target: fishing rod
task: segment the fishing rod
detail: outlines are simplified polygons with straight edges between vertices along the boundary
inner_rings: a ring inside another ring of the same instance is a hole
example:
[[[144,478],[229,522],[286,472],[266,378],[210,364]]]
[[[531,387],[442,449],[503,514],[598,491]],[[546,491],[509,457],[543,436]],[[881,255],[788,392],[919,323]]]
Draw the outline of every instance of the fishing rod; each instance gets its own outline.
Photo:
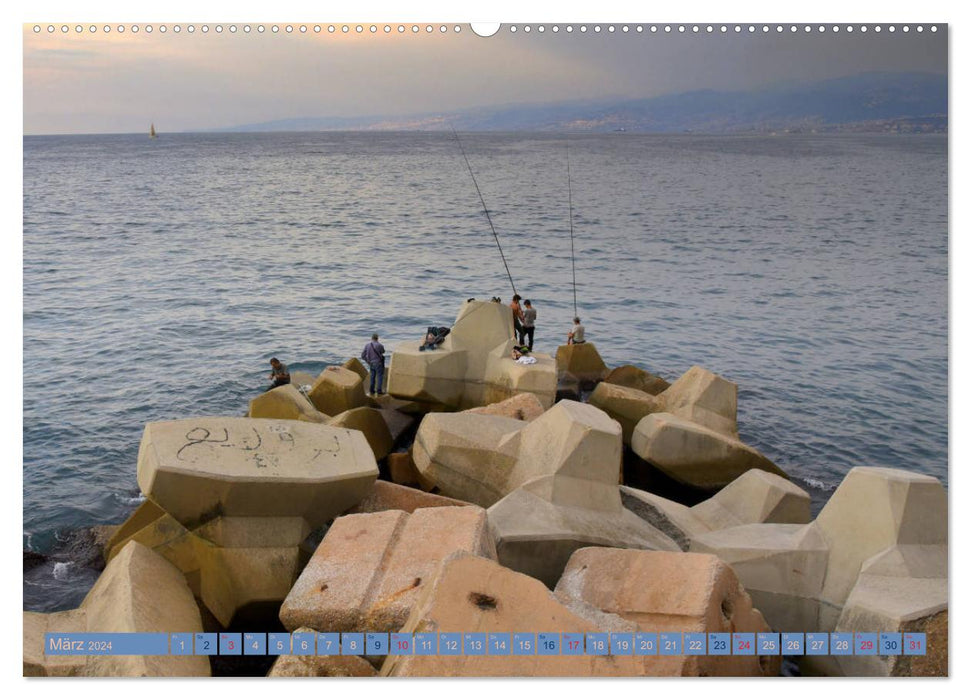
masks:
[[[576,275],[575,266],[574,233],[572,205],[572,189],[570,165],[569,152],[569,144],[567,141],[566,152],[566,156],[568,184],[569,218],[571,246],[571,260],[573,293],[574,317],[578,317],[577,304]]]
[[[487,219],[495,239],[499,252],[510,282],[514,296],[517,294],[515,286],[495,228],[480,189],[478,185],[469,161],[461,141],[453,126],[449,125],[459,147],[467,166]]]

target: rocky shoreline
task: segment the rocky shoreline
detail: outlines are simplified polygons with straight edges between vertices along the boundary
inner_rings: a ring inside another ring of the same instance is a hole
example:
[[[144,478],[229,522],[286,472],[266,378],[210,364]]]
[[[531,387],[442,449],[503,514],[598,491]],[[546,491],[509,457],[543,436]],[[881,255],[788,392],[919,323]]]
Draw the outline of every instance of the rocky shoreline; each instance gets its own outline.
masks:
[[[554,357],[537,352],[531,365],[514,361],[511,311],[501,304],[469,300],[440,348],[425,352],[415,342],[395,348],[384,395],[365,396],[366,369],[355,359],[254,397],[246,418],[200,417],[150,423],[145,427],[137,462],[138,485],[147,498],[123,524],[78,535],[85,568],[103,570],[79,608],[55,613],[24,612],[24,675],[143,676],[265,675],[276,676],[774,676],[782,670],[782,656],[480,656],[80,657],[43,655],[44,632],[566,632],[925,632],[926,656],[791,656],[802,675],[947,675],[947,498],[940,481],[913,471],[873,467],[854,467],[813,520],[809,495],[764,455],[738,439],[736,384],[699,366],[670,382],[634,366],[607,368],[593,343],[561,346]],[[25,551],[25,571],[44,561]]]

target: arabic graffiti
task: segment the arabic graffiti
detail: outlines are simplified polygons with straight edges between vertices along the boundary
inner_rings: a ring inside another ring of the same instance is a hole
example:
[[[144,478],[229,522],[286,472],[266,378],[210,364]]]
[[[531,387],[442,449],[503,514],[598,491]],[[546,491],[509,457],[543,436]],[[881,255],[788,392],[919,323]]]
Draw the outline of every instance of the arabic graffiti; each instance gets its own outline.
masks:
[[[248,451],[254,451],[259,450],[263,443],[261,435],[255,427],[251,429],[255,438],[255,444],[251,442],[248,435],[244,435],[239,444],[230,440],[228,428],[221,428],[222,436],[213,436],[212,431],[203,427],[194,427],[185,434],[186,442],[181,446],[176,455],[178,460],[184,461],[183,451],[199,445],[208,444],[223,448],[233,448]]]
[[[246,430],[231,434],[227,427],[215,427],[209,428],[196,425],[185,433],[185,441],[177,451],[176,458],[180,461],[195,461],[202,456],[197,452],[200,447],[236,449],[248,454],[248,459],[252,460],[256,467],[262,469],[279,467],[280,449],[288,452],[295,450],[297,446],[297,438],[286,425],[277,425],[263,426],[271,435],[264,435],[255,427],[251,426]],[[335,458],[341,451],[341,443],[338,435],[332,434],[322,444],[314,445],[309,460],[313,462],[326,452]],[[271,437],[276,434],[276,441]]]
[[[338,437],[335,435],[330,438],[333,442],[333,447],[315,448],[310,460],[311,461],[315,461],[325,452],[336,458],[341,451],[341,445]]]

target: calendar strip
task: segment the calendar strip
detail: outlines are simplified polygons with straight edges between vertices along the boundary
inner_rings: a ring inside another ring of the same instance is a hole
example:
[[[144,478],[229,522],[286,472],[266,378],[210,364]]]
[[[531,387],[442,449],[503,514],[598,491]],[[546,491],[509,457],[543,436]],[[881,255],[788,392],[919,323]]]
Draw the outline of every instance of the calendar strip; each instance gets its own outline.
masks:
[[[398,633],[376,632],[354,633],[225,633],[46,633],[45,654],[52,656],[132,655],[143,656],[188,655],[224,656],[235,655],[299,655],[314,656],[347,655],[385,656],[391,655],[544,656],[584,655],[624,655],[645,656],[668,655],[787,655],[872,655],[889,656],[926,654],[926,633],[873,632],[763,633],[700,633],[696,632],[578,633],[541,632],[503,633]]]

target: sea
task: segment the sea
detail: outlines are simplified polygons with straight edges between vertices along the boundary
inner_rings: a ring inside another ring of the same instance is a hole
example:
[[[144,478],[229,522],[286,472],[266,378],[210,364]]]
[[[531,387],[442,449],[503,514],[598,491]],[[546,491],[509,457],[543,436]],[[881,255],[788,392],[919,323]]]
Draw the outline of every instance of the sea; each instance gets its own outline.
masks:
[[[737,383],[739,436],[784,469],[813,496],[814,513],[853,466],[876,465],[915,470],[948,481],[948,144],[946,135],[697,135],[460,133],[475,181],[451,132],[167,134],[153,140],[146,135],[28,136],[23,139],[23,547],[50,557],[24,573],[24,609],[48,612],[77,606],[98,574],[71,556],[70,544],[81,527],[122,522],[143,499],[136,482],[136,456],[145,422],[206,415],[240,416],[266,384],[270,356],[310,374],[356,355],[375,331],[392,354],[397,343],[420,338],[428,325],[450,326],[464,299],[513,296],[497,238],[517,291],[538,309],[536,351],[552,353],[565,339],[576,309],[607,365],[635,364],[671,380],[698,364]],[[496,230],[492,233],[477,186]]]

